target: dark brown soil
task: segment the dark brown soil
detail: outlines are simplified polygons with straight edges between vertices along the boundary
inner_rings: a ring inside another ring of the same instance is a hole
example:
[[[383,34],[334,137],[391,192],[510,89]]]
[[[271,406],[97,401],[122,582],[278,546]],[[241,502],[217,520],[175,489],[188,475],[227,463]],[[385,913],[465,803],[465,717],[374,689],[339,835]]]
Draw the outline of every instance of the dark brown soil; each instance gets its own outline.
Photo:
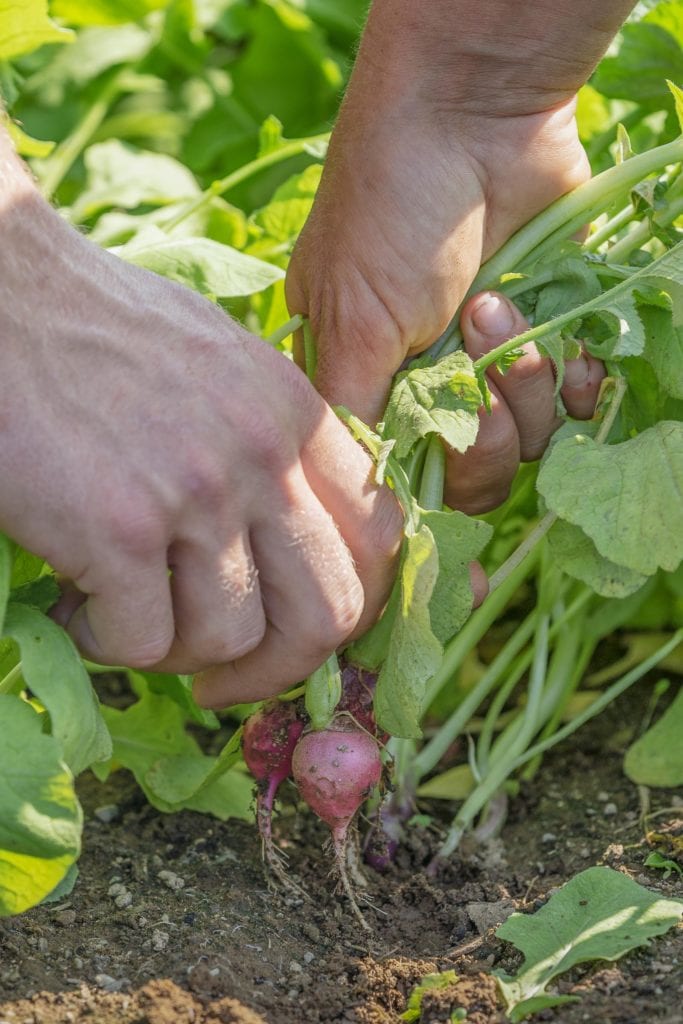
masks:
[[[87,817],[79,880],[69,898],[0,923],[0,1024],[392,1024],[399,1021],[410,992],[426,973],[454,969],[459,981],[424,998],[421,1024],[448,1024],[455,1009],[467,1010],[467,1024],[503,1024],[491,968],[513,969],[519,961],[517,951],[496,938],[493,931],[512,909],[532,910],[542,904],[554,888],[591,864],[608,864],[661,894],[682,896],[682,882],[643,866],[649,851],[640,822],[639,793],[621,773],[622,754],[640,724],[647,691],[623,700],[546,760],[541,771],[513,802],[503,834],[483,848],[465,845],[440,878],[431,882],[422,872],[435,842],[433,830],[415,830],[396,867],[385,877],[369,872],[371,901],[363,908],[373,933],[365,935],[341,898],[334,895],[323,848],[324,828],[286,806],[276,826],[292,872],[311,896],[305,904],[270,890],[265,882],[256,830],[242,823],[220,823],[190,812],[167,817],[148,807],[128,775],[120,772],[104,787],[88,775],[79,786]],[[683,929],[675,930],[614,964],[587,965],[563,977],[559,990],[581,996],[581,1002],[537,1014],[533,1020],[578,1024],[681,1024],[683,1020]],[[649,794],[658,831],[678,834],[683,828],[683,794],[662,791]],[[95,809],[115,803],[117,816],[107,824],[94,815]],[[434,804],[422,809],[439,816],[445,807]]]

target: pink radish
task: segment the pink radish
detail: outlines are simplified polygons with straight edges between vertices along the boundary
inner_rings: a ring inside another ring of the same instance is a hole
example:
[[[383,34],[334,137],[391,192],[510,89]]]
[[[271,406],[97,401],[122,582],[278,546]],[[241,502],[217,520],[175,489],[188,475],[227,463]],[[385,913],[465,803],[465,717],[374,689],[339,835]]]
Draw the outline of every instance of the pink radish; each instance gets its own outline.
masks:
[[[337,714],[327,729],[305,733],[296,745],[292,759],[292,773],[303,798],[311,808],[331,829],[336,865],[342,885],[356,915],[367,930],[368,926],[359,911],[346,871],[345,860],[348,831],[355,814],[370,792],[381,781],[382,765],[378,744],[367,731],[354,723],[348,714]]]
[[[281,862],[282,855],[272,842],[272,814],[275,797],[280,784],[290,775],[292,767],[292,754],[304,728],[304,722],[299,716],[296,702],[273,700],[264,704],[260,710],[248,718],[244,724],[242,743],[244,759],[251,773],[257,781],[257,823],[262,840],[264,858],[270,869],[284,886],[298,891],[298,887],[289,879]]]

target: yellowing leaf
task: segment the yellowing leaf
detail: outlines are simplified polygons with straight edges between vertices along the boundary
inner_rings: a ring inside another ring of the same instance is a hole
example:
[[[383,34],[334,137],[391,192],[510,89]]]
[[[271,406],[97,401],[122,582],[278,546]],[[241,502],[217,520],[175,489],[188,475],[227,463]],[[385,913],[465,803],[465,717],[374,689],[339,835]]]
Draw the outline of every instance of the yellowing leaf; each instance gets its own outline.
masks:
[[[71,31],[58,27],[47,15],[47,0],[0,0],[0,61],[10,60],[31,52],[48,43],[70,42],[75,37]]]

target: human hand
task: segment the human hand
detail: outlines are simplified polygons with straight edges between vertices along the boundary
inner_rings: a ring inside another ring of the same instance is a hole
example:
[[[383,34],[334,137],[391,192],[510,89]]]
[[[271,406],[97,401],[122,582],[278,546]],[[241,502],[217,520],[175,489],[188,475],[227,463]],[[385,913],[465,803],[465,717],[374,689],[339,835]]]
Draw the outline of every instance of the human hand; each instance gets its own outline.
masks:
[[[295,365],[194,293],[97,249],[66,225],[24,180],[12,201],[0,201],[3,245],[0,257],[0,330],[3,340],[3,371],[0,377],[0,529],[44,558],[70,582],[54,612],[85,656],[96,662],[178,672],[211,669],[198,679],[198,697],[214,707],[266,697],[309,674],[348,636],[364,631],[378,615],[390,589],[403,518],[390,492],[373,485],[371,461]]]
[[[532,342],[522,345],[525,355],[515,362],[504,375],[492,366],[487,372],[487,381],[491,396],[491,413],[481,408],[479,430],[475,445],[462,454],[449,448],[446,466],[445,500],[450,506],[471,514],[487,511],[501,504],[506,498],[520,461],[534,461],[542,455],[554,431],[560,424],[556,411],[554,372],[550,360],[540,355]],[[510,299],[496,292],[485,292],[471,297],[464,305],[460,322],[465,349],[473,360],[528,329],[530,325]],[[578,359],[566,361],[564,379],[560,394],[569,415],[576,419],[588,419],[593,415],[601,382],[605,375],[604,365],[584,351]]]
[[[331,145],[318,196],[291,261],[287,282],[289,309],[309,315],[318,353],[316,384],[327,401],[346,405],[370,423],[381,417],[392,378],[406,357],[424,350],[440,336],[465,296],[481,264],[538,211],[588,178],[589,166],[575,127],[573,95],[608,35],[593,43],[593,54],[572,73],[569,57],[548,73],[544,85],[526,89],[522,79],[537,72],[522,68],[520,85],[514,59],[447,54],[431,64],[418,60],[420,28],[413,23],[413,35],[394,43],[402,28],[401,17],[376,1]],[[504,498],[511,474],[499,472],[501,462],[512,465],[511,452],[483,459],[481,445],[492,439],[490,419],[478,446],[465,463],[453,454],[448,467],[449,495],[472,511],[484,511]],[[529,426],[521,402],[511,396],[510,405],[522,420],[518,458],[537,458],[541,451],[533,437],[547,435],[547,415],[541,412],[538,427]],[[478,465],[467,495],[459,493],[453,482],[463,470],[472,471]],[[432,27],[429,44],[435,50],[468,45],[466,33],[442,46]],[[552,374],[543,363],[543,409],[552,406]],[[508,378],[510,389],[523,394],[519,378],[530,372],[528,363]],[[466,86],[453,86],[463,65],[470,71]],[[452,4],[453,18],[461,17],[467,4]],[[394,18],[396,32],[386,35],[386,17]],[[436,5],[444,29],[448,5]],[[613,19],[625,5],[611,3]],[[429,22],[431,7],[422,12]],[[554,88],[552,74],[562,82]]]

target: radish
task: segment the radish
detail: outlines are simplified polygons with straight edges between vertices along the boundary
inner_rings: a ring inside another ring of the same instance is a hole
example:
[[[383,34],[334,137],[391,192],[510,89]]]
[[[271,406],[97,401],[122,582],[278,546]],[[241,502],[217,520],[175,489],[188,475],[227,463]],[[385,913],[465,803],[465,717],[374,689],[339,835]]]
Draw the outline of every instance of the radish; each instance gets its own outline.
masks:
[[[283,855],[273,844],[272,833],[272,815],[275,796],[280,785],[291,773],[293,752],[305,726],[294,701],[271,700],[265,703],[260,710],[248,718],[244,724],[242,742],[244,759],[251,773],[257,781],[256,817],[262,845],[264,859],[272,872],[285,887],[299,892],[298,887],[289,879],[281,862]]]
[[[304,733],[296,745],[292,759],[292,773],[303,799],[331,830],[336,867],[343,888],[357,917],[365,929],[369,927],[360,913],[348,877],[345,864],[347,841],[351,823],[357,811],[373,788],[380,783],[382,772],[382,763],[377,742],[365,729],[355,723],[348,713],[337,714],[326,729]]]
[[[342,668],[342,695],[337,708],[338,712],[348,712],[355,722],[374,736],[377,731],[373,708],[373,697],[377,678],[377,674],[365,670],[346,661]]]

